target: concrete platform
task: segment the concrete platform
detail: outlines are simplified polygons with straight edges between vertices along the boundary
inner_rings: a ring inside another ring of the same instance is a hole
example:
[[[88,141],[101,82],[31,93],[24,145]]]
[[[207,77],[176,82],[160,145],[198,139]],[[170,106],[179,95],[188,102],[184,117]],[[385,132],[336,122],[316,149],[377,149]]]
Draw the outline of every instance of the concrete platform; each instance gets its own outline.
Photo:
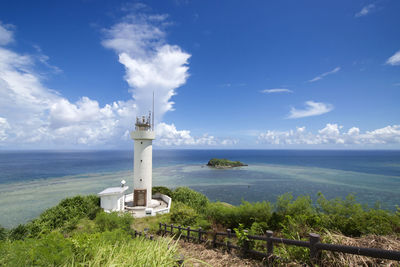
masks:
[[[169,212],[169,210],[168,203],[164,201],[161,197],[159,198],[154,198],[151,200],[151,204],[146,207],[142,206],[133,206],[133,193],[132,193],[125,196],[125,211],[131,213],[134,217],[139,218],[147,216],[149,216],[150,215],[146,214],[146,209],[152,209],[152,216]]]

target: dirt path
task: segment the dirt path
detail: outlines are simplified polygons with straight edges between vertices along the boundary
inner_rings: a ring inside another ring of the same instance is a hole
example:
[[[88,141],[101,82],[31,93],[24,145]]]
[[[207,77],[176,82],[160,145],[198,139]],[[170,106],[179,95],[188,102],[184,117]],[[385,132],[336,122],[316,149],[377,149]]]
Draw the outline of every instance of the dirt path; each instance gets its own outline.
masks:
[[[192,266],[196,267],[201,266],[209,266],[220,267],[225,266],[227,267],[234,266],[242,267],[247,266],[263,266],[261,262],[256,260],[244,259],[240,258],[233,253],[229,254],[220,249],[210,249],[204,246],[204,244],[198,244],[184,241],[180,240],[178,245],[180,246],[179,253],[183,255],[185,260],[185,266]],[[203,262],[196,261],[198,260]]]

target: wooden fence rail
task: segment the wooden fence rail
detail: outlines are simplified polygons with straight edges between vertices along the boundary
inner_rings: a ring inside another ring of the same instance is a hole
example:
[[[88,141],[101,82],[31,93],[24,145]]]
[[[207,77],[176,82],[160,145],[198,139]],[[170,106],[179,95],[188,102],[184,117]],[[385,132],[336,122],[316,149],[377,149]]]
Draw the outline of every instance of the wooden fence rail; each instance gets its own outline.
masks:
[[[325,250],[328,251],[339,252],[384,259],[400,261],[400,251],[387,250],[374,248],[367,248],[333,244],[321,243],[320,235],[312,233],[309,234],[309,241],[294,240],[282,238],[273,237],[273,231],[267,231],[265,236],[253,235],[247,235],[248,240],[244,240],[242,246],[233,245],[231,242],[231,238],[238,236],[228,228],[226,232],[219,232],[205,231],[200,228],[198,229],[184,228],[180,226],[169,225],[161,223],[160,222],[159,227],[160,232],[163,233],[179,234],[188,240],[196,240],[199,242],[209,241],[208,238],[204,239],[203,236],[211,235],[212,237],[211,243],[214,248],[218,246],[225,246],[229,252],[233,248],[241,251],[244,256],[253,255],[258,257],[269,258],[273,257],[274,243],[278,243],[309,248],[310,252],[310,258],[311,262],[316,263],[321,260],[321,251]],[[266,242],[267,253],[262,252],[250,249],[249,242],[251,240],[260,240]],[[218,236],[226,236],[227,242],[218,242]],[[197,236],[191,235],[191,233],[197,233]],[[187,235],[183,235],[183,231],[186,231]],[[178,232],[174,231],[174,229],[178,229]]]

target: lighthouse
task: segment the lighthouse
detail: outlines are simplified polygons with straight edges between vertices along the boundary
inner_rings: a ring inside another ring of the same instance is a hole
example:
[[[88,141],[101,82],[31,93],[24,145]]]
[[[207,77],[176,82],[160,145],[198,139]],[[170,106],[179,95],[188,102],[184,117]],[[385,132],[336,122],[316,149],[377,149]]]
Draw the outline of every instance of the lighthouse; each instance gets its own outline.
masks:
[[[124,194],[129,187],[125,185],[125,180],[121,181],[121,187],[114,187],[108,188],[99,193],[101,200],[101,207],[107,212],[130,212],[135,217],[153,216],[158,214],[169,213],[172,201],[171,197],[156,191],[154,195],[152,193],[152,142],[155,138],[154,125],[154,93],[153,96],[153,112],[149,112],[148,116],[140,116],[136,118],[134,131],[131,131],[130,136],[134,140],[133,181],[133,193]]]
[[[154,126],[150,111],[148,116],[136,117],[135,130],[131,132],[131,137],[134,141],[134,160],[133,183],[133,207],[148,207],[152,206],[152,142],[155,138]]]

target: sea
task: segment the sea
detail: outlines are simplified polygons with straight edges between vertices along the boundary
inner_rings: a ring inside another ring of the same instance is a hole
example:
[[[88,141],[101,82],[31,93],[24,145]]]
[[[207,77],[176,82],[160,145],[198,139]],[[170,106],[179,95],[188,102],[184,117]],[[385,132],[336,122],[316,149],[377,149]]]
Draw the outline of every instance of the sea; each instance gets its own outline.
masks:
[[[361,151],[347,150],[167,150],[153,149],[153,186],[166,186],[172,188],[187,186],[204,194],[212,201],[222,201],[237,205],[244,201],[268,201],[275,202],[278,196],[290,191],[293,196],[308,195],[315,200],[319,191],[328,199],[343,198],[350,194],[354,195],[357,201],[370,207],[379,207],[393,211],[400,202],[400,151],[365,150]],[[133,151],[106,151],[0,151],[0,225],[9,228],[28,222],[45,210],[57,204],[61,199],[77,195],[96,194],[108,187],[120,186],[120,180],[126,180],[129,187],[133,188]],[[210,158],[225,158],[245,163],[249,166],[228,169],[216,169],[205,166]]]

